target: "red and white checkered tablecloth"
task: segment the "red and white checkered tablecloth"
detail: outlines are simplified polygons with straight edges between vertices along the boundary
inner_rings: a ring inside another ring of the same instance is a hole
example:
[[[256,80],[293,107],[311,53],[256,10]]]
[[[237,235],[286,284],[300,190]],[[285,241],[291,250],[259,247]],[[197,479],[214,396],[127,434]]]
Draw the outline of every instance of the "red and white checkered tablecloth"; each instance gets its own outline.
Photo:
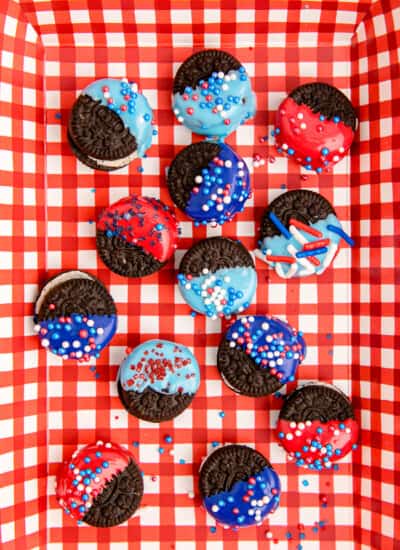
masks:
[[[5,549],[90,550],[255,550],[264,548],[341,550],[400,549],[399,470],[400,378],[394,374],[398,363],[399,271],[395,264],[395,246],[399,244],[400,149],[400,9],[398,0],[299,2],[249,0],[224,2],[213,0],[57,0],[49,1],[4,1],[0,12],[0,212],[0,546]],[[192,319],[175,286],[175,269],[184,251],[196,240],[213,235],[235,236],[254,250],[260,217],[266,204],[284,190],[301,186],[322,192],[334,205],[344,225],[358,244],[353,250],[343,249],[330,270],[320,277],[286,282],[259,262],[257,298],[248,312],[283,316],[306,333],[308,357],[300,368],[298,382],[316,379],[333,382],[352,396],[362,427],[361,447],[333,473],[306,472],[287,462],[272,433],[281,402],[275,397],[253,399],[233,394],[221,381],[214,363],[222,326],[201,316]],[[260,143],[259,138],[270,133],[277,104],[295,85],[316,79],[330,82],[348,94],[359,111],[360,129],[351,155],[329,174],[301,179],[300,168],[281,156],[252,172],[254,196],[243,213],[221,229],[197,228],[181,213],[182,238],[174,261],[158,274],[136,281],[114,275],[97,259],[94,221],[103,207],[133,191],[158,197],[170,204],[164,173],[175,153],[196,138],[176,122],[170,107],[171,80],[178,65],[193,52],[211,46],[232,52],[248,67],[257,96],[257,117],[227,139],[249,163],[256,152],[266,159],[275,154],[271,141]],[[76,161],[65,138],[68,113],[78,91],[94,79],[108,76],[137,78],[155,111],[159,134],[146,159],[112,174],[94,172]],[[63,363],[40,348],[32,329],[33,302],[40,283],[61,269],[86,269],[106,283],[118,305],[119,332],[96,365],[97,379],[89,367]],[[56,504],[53,485],[58,464],[78,446],[102,437],[129,446],[144,470],[145,494],[139,515],[121,526],[103,530],[74,524]],[[248,443],[257,447],[275,465],[283,484],[282,506],[263,527],[244,529],[237,533],[216,528],[200,507],[197,492],[198,465],[213,441]],[[121,408],[114,381],[125,348],[154,337],[172,339],[192,347],[201,365],[202,384],[192,406],[175,420],[158,426],[134,419]],[[298,524],[304,524],[305,540],[299,540]],[[277,543],[264,539],[268,527]],[[321,496],[327,496],[328,506],[321,507]],[[163,442],[166,435],[173,436],[173,444]],[[196,491],[194,501],[187,494]]]

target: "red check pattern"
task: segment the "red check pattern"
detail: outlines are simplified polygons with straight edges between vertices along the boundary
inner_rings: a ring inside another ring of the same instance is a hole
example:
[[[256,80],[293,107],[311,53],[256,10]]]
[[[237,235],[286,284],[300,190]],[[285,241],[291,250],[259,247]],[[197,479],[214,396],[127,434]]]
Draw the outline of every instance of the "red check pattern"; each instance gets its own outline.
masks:
[[[396,548],[399,531],[399,420],[400,384],[394,374],[398,360],[398,279],[394,251],[400,230],[398,217],[399,195],[400,96],[398,55],[400,16],[396,1],[354,2],[270,2],[232,0],[226,9],[217,1],[94,0],[28,1],[9,1],[0,14],[0,136],[1,154],[0,369],[0,528],[2,548],[185,550],[254,550],[270,546],[264,534],[270,528],[278,549],[294,548],[334,550]],[[362,427],[362,447],[333,474],[308,473],[288,464],[272,433],[281,402],[275,397],[255,400],[234,394],[222,384],[214,364],[222,327],[199,316],[193,319],[177,290],[172,262],[159,273],[139,281],[123,279],[107,270],[96,255],[93,223],[102,208],[133,191],[158,197],[170,204],[164,173],[175,153],[196,138],[176,123],[170,108],[170,92],[175,69],[192,51],[213,46],[233,52],[247,67],[257,94],[258,110],[256,118],[227,139],[252,166],[252,154],[260,154],[267,162],[252,174],[254,196],[243,213],[221,229],[195,228],[181,213],[182,234],[174,265],[193,241],[213,234],[239,237],[251,250],[256,246],[259,220],[266,204],[285,189],[305,187],[319,191],[330,200],[358,245],[354,250],[342,249],[333,267],[317,279],[285,282],[259,262],[257,299],[248,312],[282,316],[305,332],[309,352],[297,381],[317,379],[333,382],[352,395]],[[112,175],[95,172],[76,162],[66,142],[68,113],[78,91],[97,77],[137,77],[155,112],[160,133],[138,172],[138,161]],[[105,283],[119,306],[119,332],[95,366],[98,379],[89,367],[62,362],[40,349],[32,328],[32,305],[40,283],[61,269],[88,269]],[[273,143],[259,143],[259,138],[270,134],[278,102],[296,85],[316,79],[327,81],[346,91],[360,112],[360,129],[351,157],[338,164],[330,175],[301,177],[300,169],[286,158],[274,156]],[[58,464],[77,447],[98,439],[111,439],[133,450],[144,471],[145,494],[139,516],[116,528],[104,530],[76,526],[57,505],[53,486]],[[282,506],[265,526],[235,533],[216,528],[200,507],[197,492],[198,466],[214,441],[254,444],[275,465],[283,484]],[[174,421],[155,427],[129,416],[121,408],[114,381],[125,348],[152,337],[170,338],[192,347],[201,365],[202,385],[190,408]],[[298,524],[304,524],[305,541],[299,540]],[[173,443],[165,443],[164,436],[173,436]],[[321,507],[321,497],[327,498],[327,507]]]

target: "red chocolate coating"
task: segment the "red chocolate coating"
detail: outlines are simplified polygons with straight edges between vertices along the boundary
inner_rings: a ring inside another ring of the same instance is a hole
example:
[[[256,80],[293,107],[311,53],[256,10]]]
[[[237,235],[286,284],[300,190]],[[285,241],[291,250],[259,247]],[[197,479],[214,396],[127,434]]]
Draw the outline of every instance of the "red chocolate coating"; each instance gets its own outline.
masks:
[[[305,104],[298,105],[292,98],[288,97],[281,104],[277,111],[275,135],[276,148],[281,149],[287,154],[289,149],[295,151],[291,155],[295,160],[304,166],[311,166],[311,169],[319,172],[327,169],[345,156],[353,141],[354,137],[353,129],[341,121],[337,123],[324,117],[324,120],[320,120],[320,114],[314,112]],[[324,156],[321,152],[325,147],[330,152]],[[312,159],[306,161],[307,156]]]
[[[116,475],[122,472],[134,458],[128,451],[116,444],[99,442],[88,445],[75,453],[70,460],[64,462],[57,478],[56,487],[56,496],[59,503],[72,518],[82,519],[90,508],[97,495],[101,493],[108,482]],[[82,476],[80,472],[89,469],[96,475],[93,479],[89,472]],[[100,468],[102,472],[96,472],[96,468]],[[101,456],[96,456],[96,453],[101,453]]]
[[[319,459],[323,465],[324,457],[328,457],[330,462],[334,462],[340,460],[352,450],[352,446],[357,443],[359,432],[359,428],[358,423],[353,419],[349,418],[343,421],[337,420],[332,420],[324,424],[318,420],[297,423],[293,421],[279,419],[277,429],[278,434],[284,434],[284,437],[278,435],[280,443],[293,459],[296,452],[300,452],[302,457],[296,457],[303,459],[306,467]],[[320,448],[311,445],[312,442],[317,442]],[[323,430],[318,434],[317,429]],[[331,445],[331,449],[326,446]],[[305,451],[304,447],[309,447]],[[340,450],[340,454],[335,452]]]
[[[123,238],[129,243],[140,247],[160,262],[166,262],[172,255],[177,245],[178,233],[178,223],[172,210],[166,205],[156,199],[132,195],[116,202],[103,211],[97,224],[97,230],[104,231],[108,237],[118,236]]]

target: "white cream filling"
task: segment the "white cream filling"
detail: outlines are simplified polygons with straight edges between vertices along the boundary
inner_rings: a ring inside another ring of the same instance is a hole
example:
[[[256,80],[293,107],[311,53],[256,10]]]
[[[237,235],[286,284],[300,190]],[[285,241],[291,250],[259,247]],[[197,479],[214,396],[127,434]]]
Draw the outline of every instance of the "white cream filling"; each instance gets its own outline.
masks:
[[[137,151],[135,151],[126,157],[120,159],[112,160],[104,160],[98,159],[94,157],[88,156],[89,159],[94,161],[101,166],[112,167],[123,167],[137,157]]]

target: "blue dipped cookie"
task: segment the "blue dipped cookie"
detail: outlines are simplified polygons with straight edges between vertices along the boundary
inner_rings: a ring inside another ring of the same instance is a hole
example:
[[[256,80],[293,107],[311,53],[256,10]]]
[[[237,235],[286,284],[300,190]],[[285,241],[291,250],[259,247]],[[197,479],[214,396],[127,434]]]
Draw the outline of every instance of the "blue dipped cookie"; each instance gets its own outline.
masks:
[[[279,319],[263,315],[257,315],[239,318],[233,323],[223,337],[218,350],[217,365],[223,380],[232,390],[238,393],[254,397],[263,396],[273,393],[288,382],[294,381],[298,367],[305,357],[306,351],[306,346],[301,332],[298,332],[287,323]]]
[[[187,251],[180,262],[177,278],[179,289],[186,303],[196,312],[203,314],[212,319],[242,312],[249,307],[256,291],[257,283],[257,276],[253,259],[243,244],[238,241],[222,237],[211,237],[198,242]]]
[[[193,219],[196,225],[205,225],[209,223],[217,223],[221,225],[232,218],[244,209],[245,203],[251,194],[249,170],[245,162],[232,148],[225,144],[207,141],[203,141],[191,145],[180,151],[171,164],[168,173],[168,186],[171,197],[177,206]]]
[[[173,111],[179,122],[189,128],[192,132],[211,137],[224,137],[236,130],[239,125],[243,124],[255,115],[256,107],[255,95],[252,90],[249,77],[244,66],[229,53],[218,50],[204,50],[194,54],[181,65],[176,74],[173,87]]]
[[[212,452],[201,465],[199,477],[199,487],[205,509],[220,525],[229,528],[247,527],[261,524],[268,515],[272,513],[278,508],[280,500],[281,486],[279,477],[266,458],[260,453],[246,445],[226,445]]]
[[[98,358],[101,352],[109,343],[116,332],[117,324],[116,308],[113,299],[100,281],[86,272],[72,270],[63,272],[49,280],[43,287],[35,303],[34,328],[40,339],[41,346],[64,359],[71,359],[79,361],[87,361],[92,357]]]
[[[121,365],[118,373],[117,382],[120,400],[129,413],[143,420],[154,422],[159,422],[173,419],[184,411],[191,403],[198,389],[200,382],[200,376],[198,363],[195,357],[188,348],[178,343],[158,339],[145,342],[129,352]]]
[[[127,165],[136,157],[143,157],[152,142],[152,136],[157,133],[154,127],[152,110],[145,96],[139,91],[138,84],[124,79],[102,79],[94,82],[83,90],[73,105],[68,128],[68,137],[72,150],[80,161],[92,168],[107,171],[112,171]]]

